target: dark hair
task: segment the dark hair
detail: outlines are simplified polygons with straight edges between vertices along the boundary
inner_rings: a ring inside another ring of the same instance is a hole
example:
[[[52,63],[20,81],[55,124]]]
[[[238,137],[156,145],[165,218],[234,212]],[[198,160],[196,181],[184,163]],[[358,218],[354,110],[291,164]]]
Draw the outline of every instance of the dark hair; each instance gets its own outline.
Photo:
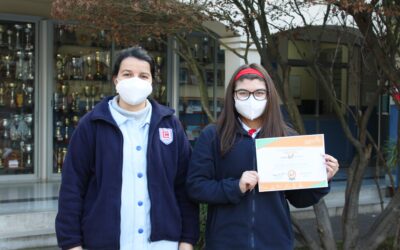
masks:
[[[253,64],[247,65],[247,64],[238,68],[232,76],[227,88],[224,103],[224,108],[217,120],[217,131],[220,141],[220,150],[223,157],[233,146],[236,140],[237,132],[241,130],[241,125],[237,118],[239,115],[235,108],[234,93],[236,86],[236,82],[244,79],[258,79],[265,82],[267,91],[267,105],[261,117],[262,119],[262,123],[260,133],[260,137],[276,137],[288,135],[289,128],[284,121],[281,112],[279,102],[279,97],[273,82],[266,70],[260,64]],[[257,70],[262,73],[263,77],[253,74],[249,74],[243,75],[236,81],[234,79],[238,72],[247,68],[252,68]]]
[[[123,50],[119,52],[115,61],[113,69],[112,74],[113,77],[117,76],[120,68],[121,62],[125,59],[129,57],[133,57],[147,62],[150,64],[151,75],[154,77],[155,70],[155,66],[154,59],[149,55],[147,51],[140,47],[132,47]]]

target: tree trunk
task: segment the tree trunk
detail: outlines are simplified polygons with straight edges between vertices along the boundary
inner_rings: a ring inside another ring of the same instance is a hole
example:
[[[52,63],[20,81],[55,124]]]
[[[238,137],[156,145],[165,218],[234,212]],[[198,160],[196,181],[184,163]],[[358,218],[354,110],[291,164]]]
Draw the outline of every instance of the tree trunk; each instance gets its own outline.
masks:
[[[304,245],[308,247],[308,249],[314,250],[318,250],[321,248],[320,247],[317,243],[311,236],[307,231],[303,230],[300,224],[297,219],[292,216],[291,215],[292,226],[293,224],[295,236],[298,241],[299,241]]]
[[[400,216],[400,192],[397,192],[392,198],[385,210],[377,217],[367,233],[366,233],[358,243],[356,248],[361,250],[366,249],[376,249],[387,237],[389,233],[394,227],[395,223],[397,223]]]
[[[328,210],[326,205],[324,199],[322,199],[315,205],[314,206],[314,211],[316,216],[317,226],[318,233],[322,244],[324,249],[329,250],[336,250],[337,248],[333,233],[332,227]]]
[[[366,151],[363,155],[356,155],[353,160],[350,166],[345,196],[345,204],[343,210],[342,219],[343,225],[343,249],[353,249],[357,244],[359,239],[358,216],[359,196],[363,177],[365,168],[368,163],[369,155]]]
[[[209,104],[208,89],[204,76],[195,63],[189,63],[190,66],[192,71],[196,77],[198,81],[199,90],[200,94],[200,100],[203,110],[206,114],[209,121],[209,123],[211,123],[215,122],[215,120],[214,116],[210,110],[209,108]]]

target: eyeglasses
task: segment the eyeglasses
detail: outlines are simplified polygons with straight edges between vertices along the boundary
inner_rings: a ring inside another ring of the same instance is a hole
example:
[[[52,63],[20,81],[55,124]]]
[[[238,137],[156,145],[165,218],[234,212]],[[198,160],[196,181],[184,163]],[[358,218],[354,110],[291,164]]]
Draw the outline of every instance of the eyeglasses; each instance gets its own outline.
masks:
[[[268,91],[265,89],[258,89],[252,92],[249,91],[244,89],[239,89],[234,91],[235,95],[237,99],[242,101],[247,100],[250,96],[251,94],[257,100],[261,101],[266,99]]]

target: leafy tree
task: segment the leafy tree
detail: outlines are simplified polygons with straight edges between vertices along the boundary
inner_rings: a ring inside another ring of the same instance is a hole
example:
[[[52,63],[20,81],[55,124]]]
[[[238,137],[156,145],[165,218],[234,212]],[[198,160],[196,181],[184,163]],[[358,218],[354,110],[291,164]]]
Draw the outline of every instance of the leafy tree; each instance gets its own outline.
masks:
[[[175,50],[186,62],[192,73],[196,76],[199,88],[200,98],[203,110],[210,121],[214,121],[214,116],[209,107],[209,101],[204,66],[200,61],[196,59],[192,53],[192,45],[188,39],[187,34],[194,31],[201,32],[217,40],[217,35],[204,26],[203,22],[210,19],[203,15],[205,6],[197,5],[189,1],[184,4],[178,1],[160,0],[143,0],[139,1],[117,0],[55,0],[52,4],[52,16],[60,20],[73,21],[79,21],[73,25],[78,25],[86,29],[90,32],[94,30],[103,30],[107,31],[108,39],[115,41],[118,45],[125,46],[141,45],[150,38],[161,43],[167,44],[170,37],[174,38],[177,44]]]

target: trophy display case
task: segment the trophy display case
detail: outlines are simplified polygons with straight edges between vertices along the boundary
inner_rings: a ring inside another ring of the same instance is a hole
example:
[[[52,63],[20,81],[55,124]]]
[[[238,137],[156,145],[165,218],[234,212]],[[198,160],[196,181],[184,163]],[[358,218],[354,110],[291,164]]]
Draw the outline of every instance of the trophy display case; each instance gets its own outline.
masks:
[[[81,117],[88,112],[104,97],[114,94],[114,86],[111,82],[111,45],[107,40],[104,32],[88,35],[89,33],[72,25],[64,25],[56,24],[54,27],[54,52],[53,56],[54,64],[54,82],[52,103],[53,115],[53,173],[60,173],[67,150],[69,140]]]
[[[54,52],[53,56],[54,66],[54,82],[52,102],[53,118],[53,159],[52,170],[53,174],[61,173],[64,160],[67,153],[69,140],[81,117],[88,112],[103,98],[111,95],[115,95],[115,86],[112,82],[111,78],[112,72],[112,55],[116,54],[125,47],[120,47],[108,41],[106,32],[100,32],[93,34],[72,25],[55,24],[53,33],[54,45]],[[167,48],[164,44],[153,39],[149,38],[139,45],[144,48],[153,56],[155,63],[155,74],[153,77],[153,90],[152,97],[162,104],[167,104],[167,92],[165,59],[167,52]]]
[[[36,31],[34,22],[10,21],[0,20],[0,139],[0,175],[29,174],[34,173],[34,133],[35,79],[36,75],[35,70],[35,64],[36,46],[35,41]]]

